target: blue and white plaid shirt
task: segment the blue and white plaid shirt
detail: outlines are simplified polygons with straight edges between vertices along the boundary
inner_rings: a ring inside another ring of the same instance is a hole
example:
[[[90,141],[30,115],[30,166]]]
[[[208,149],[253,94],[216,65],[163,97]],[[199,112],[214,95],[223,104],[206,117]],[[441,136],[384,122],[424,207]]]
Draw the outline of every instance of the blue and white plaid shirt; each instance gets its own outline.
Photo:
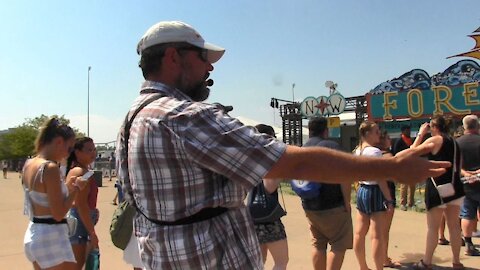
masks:
[[[257,239],[250,216],[244,202],[247,191],[259,183],[264,176],[285,152],[286,145],[266,135],[259,134],[252,128],[225,114],[215,106],[193,101],[180,91],[158,82],[146,81],[142,86],[141,91],[130,110],[130,116],[146,100],[155,95],[162,95],[159,99],[146,106],[134,119],[130,132],[127,175],[123,139],[123,125],[120,131],[117,142],[117,161],[118,175],[123,180],[128,174],[131,186],[125,183],[127,189],[132,189],[136,203],[141,210],[148,218],[164,221],[173,221],[190,216],[207,207],[225,207],[230,209],[226,213],[208,220],[187,225],[167,226],[160,226],[149,221],[138,213],[135,221],[135,230],[140,246],[142,260],[148,269],[262,269],[263,265]]]

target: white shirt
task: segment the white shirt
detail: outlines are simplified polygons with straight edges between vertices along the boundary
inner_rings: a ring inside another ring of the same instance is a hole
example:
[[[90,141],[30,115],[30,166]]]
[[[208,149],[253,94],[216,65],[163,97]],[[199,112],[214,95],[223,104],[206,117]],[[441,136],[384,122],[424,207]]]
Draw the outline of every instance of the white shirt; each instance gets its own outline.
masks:
[[[375,147],[369,146],[366,147],[362,149],[360,148],[356,148],[355,155],[362,156],[382,157],[383,155],[381,150]],[[364,181],[358,181],[362,184],[367,185],[378,185],[378,182],[374,180],[362,180]]]

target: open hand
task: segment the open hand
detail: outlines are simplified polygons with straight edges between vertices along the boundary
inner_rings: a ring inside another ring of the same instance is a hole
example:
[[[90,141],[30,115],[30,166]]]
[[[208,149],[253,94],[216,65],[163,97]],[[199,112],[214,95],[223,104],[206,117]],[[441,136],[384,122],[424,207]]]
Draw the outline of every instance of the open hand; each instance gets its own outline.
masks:
[[[434,143],[425,143],[417,147],[404,150],[398,153],[394,157],[397,164],[397,169],[392,172],[395,181],[408,184],[414,184],[423,181],[429,177],[436,177],[441,175],[446,172],[446,168],[450,168],[451,163],[447,161],[430,161],[425,158],[420,157],[431,152],[434,146]]]

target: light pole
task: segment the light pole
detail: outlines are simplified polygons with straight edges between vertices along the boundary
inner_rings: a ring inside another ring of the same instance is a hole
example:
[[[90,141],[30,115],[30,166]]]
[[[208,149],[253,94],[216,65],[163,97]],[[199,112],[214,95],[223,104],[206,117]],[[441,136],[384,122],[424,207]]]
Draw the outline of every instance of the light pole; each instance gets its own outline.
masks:
[[[91,66],[88,66],[87,79],[87,135],[89,138],[89,86],[90,74]]]
[[[292,100],[294,104],[295,102],[295,98],[294,91],[295,83],[293,83],[292,86]]]

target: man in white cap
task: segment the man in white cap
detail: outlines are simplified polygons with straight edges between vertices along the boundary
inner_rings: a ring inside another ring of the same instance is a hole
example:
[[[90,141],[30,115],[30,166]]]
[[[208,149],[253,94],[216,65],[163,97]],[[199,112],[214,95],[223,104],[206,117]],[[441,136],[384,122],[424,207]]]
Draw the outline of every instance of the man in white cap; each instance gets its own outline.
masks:
[[[244,203],[246,193],[264,179],[305,179],[341,183],[351,182],[356,179],[408,179],[413,182],[422,180],[429,176],[443,173],[449,162],[430,162],[418,156],[431,150],[426,147],[415,150],[408,150],[394,158],[375,158],[359,157],[323,148],[301,148],[287,145],[244,125],[215,106],[203,102],[208,96],[213,81],[208,79],[214,63],[222,57],[225,49],[206,42],[198,32],[184,22],[169,21],[158,23],[151,27],[140,40],[136,51],[141,55],[140,66],[146,80],[142,85],[139,97],[135,100],[129,112],[128,119],[134,119],[130,128],[122,126],[117,143],[117,166],[120,178],[124,180],[126,190],[132,194],[138,210],[134,223],[143,263],[147,269],[263,269],[262,257],[249,212]],[[274,180],[263,180],[269,190],[278,183]],[[142,108],[148,99],[151,103]]]

